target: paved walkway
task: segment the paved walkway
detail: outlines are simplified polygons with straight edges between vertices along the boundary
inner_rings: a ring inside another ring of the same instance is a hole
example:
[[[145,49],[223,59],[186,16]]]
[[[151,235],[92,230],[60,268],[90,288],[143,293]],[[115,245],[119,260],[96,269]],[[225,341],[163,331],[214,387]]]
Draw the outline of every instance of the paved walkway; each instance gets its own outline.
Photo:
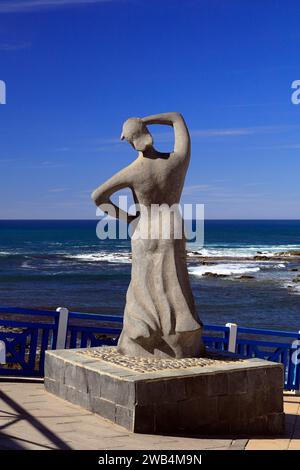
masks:
[[[273,439],[246,439],[187,437],[132,434],[117,425],[112,424],[98,416],[51,395],[44,391],[42,381],[10,380],[0,379],[0,450],[9,449],[57,449],[120,450],[132,449],[175,450],[185,449],[190,450],[206,450],[268,449],[300,449],[300,398],[285,396],[285,410],[287,414],[287,424],[286,435],[281,438]]]
[[[284,410],[286,414],[285,419],[285,435],[279,438],[273,439],[272,438],[250,439],[246,447],[246,450],[300,450],[300,397],[285,394],[284,399]]]

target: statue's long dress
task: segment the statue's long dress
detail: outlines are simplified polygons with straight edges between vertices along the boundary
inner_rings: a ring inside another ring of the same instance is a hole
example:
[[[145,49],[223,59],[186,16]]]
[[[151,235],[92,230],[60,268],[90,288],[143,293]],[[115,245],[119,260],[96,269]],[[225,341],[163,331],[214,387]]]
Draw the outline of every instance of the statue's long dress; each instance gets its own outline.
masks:
[[[176,239],[174,227],[182,226],[181,216],[177,213],[172,220],[169,240],[161,232],[161,228],[156,239],[140,239],[141,232],[151,226],[157,229],[159,223],[157,217],[150,216],[142,213],[136,228],[132,242],[132,277],[127,294],[123,330],[118,345],[119,352],[132,356],[147,357],[197,357],[203,354],[203,345],[201,337],[201,324],[197,318],[186,265],[185,238]],[[162,226],[166,226],[163,221]]]

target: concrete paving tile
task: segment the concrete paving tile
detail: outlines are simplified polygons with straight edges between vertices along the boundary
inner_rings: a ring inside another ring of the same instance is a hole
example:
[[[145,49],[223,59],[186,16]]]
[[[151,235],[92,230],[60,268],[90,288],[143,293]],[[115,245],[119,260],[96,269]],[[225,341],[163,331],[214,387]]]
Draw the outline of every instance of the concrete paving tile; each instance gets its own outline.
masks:
[[[298,396],[290,394],[284,394],[284,399],[285,403],[291,402],[295,402],[300,403],[300,396]]]
[[[233,440],[230,447],[230,450],[244,450],[248,442],[248,439],[236,439],[238,440]]]
[[[42,436],[30,433],[28,429],[26,430],[20,430],[17,432],[8,428],[6,432],[1,433],[1,440],[3,441],[4,439],[8,442],[12,441],[19,444],[23,448],[32,448],[30,447],[38,448],[42,448],[50,450],[57,449],[58,447],[50,441],[49,441]]]
[[[295,439],[291,441],[289,445],[288,450],[300,450],[300,441],[299,439]]]
[[[226,446],[227,447],[220,447],[204,448],[199,449],[201,450],[214,451],[218,451],[231,450],[231,448]]]
[[[247,450],[256,449],[300,449],[300,397],[285,395],[286,424],[288,431],[287,435],[294,438],[264,439],[235,439],[205,438],[193,436],[187,437],[132,434],[121,427],[113,424],[90,412],[45,392],[42,383],[16,382],[4,383],[0,381],[0,422],[0,426],[6,426],[0,434],[0,449],[17,449],[22,448],[29,449],[56,448],[89,449],[109,450],[132,449],[142,450],[147,449],[160,450],[164,449],[177,450],[183,449],[198,450],[222,450],[226,449],[235,450],[246,448]],[[25,409],[25,416],[21,413],[18,405]],[[14,423],[16,417],[22,418]]]
[[[299,412],[299,403],[295,402],[286,402],[284,405],[284,412],[288,414],[292,414],[297,415]]]
[[[246,450],[287,450],[289,446],[290,440],[288,439],[250,439],[246,447]]]

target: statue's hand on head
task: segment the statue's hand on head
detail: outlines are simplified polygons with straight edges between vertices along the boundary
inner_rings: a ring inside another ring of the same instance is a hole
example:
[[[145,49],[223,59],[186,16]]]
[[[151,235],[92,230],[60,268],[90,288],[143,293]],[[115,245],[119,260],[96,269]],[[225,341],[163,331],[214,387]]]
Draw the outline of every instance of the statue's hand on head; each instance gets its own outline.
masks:
[[[183,117],[180,113],[176,112],[170,112],[168,113],[164,113],[153,115],[147,116],[142,118],[142,122],[146,125],[157,124],[168,125],[173,127],[175,140],[174,149],[173,153],[177,156],[185,158],[189,157],[190,151],[190,137],[189,132],[187,126]]]
[[[131,117],[124,123],[121,136],[121,140],[126,139],[132,146],[134,148],[145,156],[149,153],[153,152],[153,138],[146,125],[158,124],[165,125],[169,125],[174,128],[175,142],[173,154],[184,157],[189,156],[190,148],[190,138],[187,126],[182,115],[177,112],[170,112],[147,116],[143,118]]]
[[[121,140],[126,140],[134,148],[139,152],[139,157],[158,158],[167,158],[165,154],[161,154],[154,149],[152,136],[146,125],[156,124],[169,125],[174,127],[175,140],[174,151],[170,154],[166,155],[175,157],[180,161],[186,160],[188,162],[190,154],[190,138],[188,130],[184,120],[181,114],[176,112],[172,112],[148,116],[141,118],[133,117],[128,119],[123,125]],[[101,185],[93,192],[92,197],[96,205],[109,215],[115,218],[119,218],[129,223],[134,220],[137,216],[132,216],[112,203],[111,196],[116,192],[124,188],[129,188],[134,192],[134,188],[137,183],[137,174],[140,170],[136,159],[134,162],[116,174],[111,178]]]

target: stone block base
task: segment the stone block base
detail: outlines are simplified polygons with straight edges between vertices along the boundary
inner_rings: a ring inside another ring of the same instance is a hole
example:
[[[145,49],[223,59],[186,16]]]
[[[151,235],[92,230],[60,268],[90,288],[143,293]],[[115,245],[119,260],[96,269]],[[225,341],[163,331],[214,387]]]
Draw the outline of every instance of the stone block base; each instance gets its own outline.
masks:
[[[283,402],[283,365],[258,359],[222,362],[218,361],[207,366],[193,367],[182,369],[168,369],[142,373],[82,354],[83,350],[68,350],[50,351],[46,353],[45,368],[45,386],[47,391],[95,413],[133,432],[156,434],[182,434],[195,433],[205,435],[229,434],[234,435],[251,435],[282,434],[284,425]]]

